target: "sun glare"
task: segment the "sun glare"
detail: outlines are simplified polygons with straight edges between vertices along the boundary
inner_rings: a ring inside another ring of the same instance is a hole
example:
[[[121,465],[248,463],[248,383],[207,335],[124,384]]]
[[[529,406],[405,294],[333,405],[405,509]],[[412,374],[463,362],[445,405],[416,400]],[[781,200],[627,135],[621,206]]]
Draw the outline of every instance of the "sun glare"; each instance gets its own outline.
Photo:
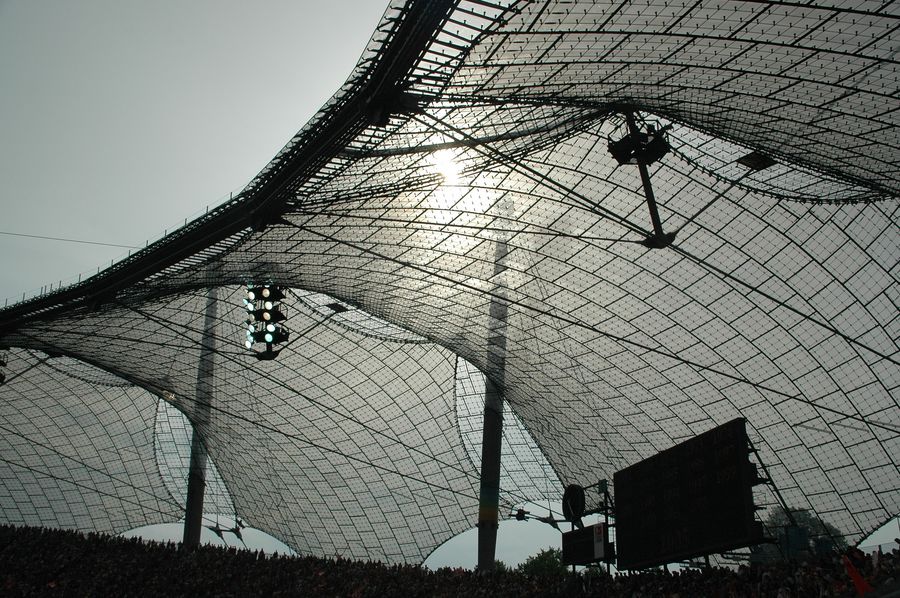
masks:
[[[444,177],[444,184],[451,185],[458,184],[460,171],[459,167],[454,160],[454,155],[452,151],[448,149],[440,150],[433,153],[430,160],[436,171]]]

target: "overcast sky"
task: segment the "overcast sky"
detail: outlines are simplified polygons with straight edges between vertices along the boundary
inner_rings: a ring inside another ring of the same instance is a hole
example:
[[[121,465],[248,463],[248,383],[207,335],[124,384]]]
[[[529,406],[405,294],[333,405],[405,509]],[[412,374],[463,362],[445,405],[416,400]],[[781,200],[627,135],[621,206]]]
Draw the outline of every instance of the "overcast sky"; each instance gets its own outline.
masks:
[[[73,239],[125,246],[141,246],[214,205],[249,182],[349,76],[387,4],[384,0],[173,1],[141,2],[134,0],[0,0],[0,178],[3,194],[0,227],[0,302],[95,269],[127,253],[128,248],[35,239],[8,233]]]

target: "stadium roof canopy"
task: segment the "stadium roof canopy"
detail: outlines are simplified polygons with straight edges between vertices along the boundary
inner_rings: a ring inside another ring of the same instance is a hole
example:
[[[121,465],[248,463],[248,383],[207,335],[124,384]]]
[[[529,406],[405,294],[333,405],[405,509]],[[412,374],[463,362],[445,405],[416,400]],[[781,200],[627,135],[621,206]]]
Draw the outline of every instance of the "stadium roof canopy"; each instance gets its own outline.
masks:
[[[162,444],[175,406],[202,436],[230,498],[222,505],[302,552],[418,563],[441,542],[474,524],[478,513],[477,419],[484,374],[502,389],[508,408],[503,505],[560,496],[561,484],[588,484],[713,426],[743,415],[760,458],[789,506],[812,510],[853,540],[900,512],[900,412],[898,408],[900,312],[898,9],[892,2],[757,2],[411,0],[391,3],[359,64],[344,86],[236,198],[88,280],[0,310],[0,343],[8,347],[0,395],[0,520],[13,523],[112,531],[181,518],[185,504]],[[269,283],[291,288],[284,306],[291,338],[275,361],[258,361],[243,346],[243,285]],[[606,146],[627,134],[627,113],[639,128],[665,129],[672,151],[649,167],[661,229],[674,241],[660,244],[636,165],[617,165]],[[769,489],[760,487],[758,501],[775,504]],[[559,480],[546,489],[547,467]]]

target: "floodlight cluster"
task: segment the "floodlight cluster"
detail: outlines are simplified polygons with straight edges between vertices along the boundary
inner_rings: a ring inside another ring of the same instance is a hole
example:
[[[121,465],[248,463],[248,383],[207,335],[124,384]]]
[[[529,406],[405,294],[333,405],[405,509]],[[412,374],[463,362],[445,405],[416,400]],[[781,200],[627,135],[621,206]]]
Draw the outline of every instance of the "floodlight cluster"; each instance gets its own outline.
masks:
[[[289,331],[284,325],[286,317],[281,308],[281,302],[284,298],[284,291],[277,286],[267,284],[262,286],[248,285],[244,303],[248,316],[245,322],[247,326],[246,333],[245,348],[252,350],[261,343],[265,347],[256,351],[256,357],[261,360],[270,360],[275,358],[280,351],[276,346],[287,341],[289,336]]]

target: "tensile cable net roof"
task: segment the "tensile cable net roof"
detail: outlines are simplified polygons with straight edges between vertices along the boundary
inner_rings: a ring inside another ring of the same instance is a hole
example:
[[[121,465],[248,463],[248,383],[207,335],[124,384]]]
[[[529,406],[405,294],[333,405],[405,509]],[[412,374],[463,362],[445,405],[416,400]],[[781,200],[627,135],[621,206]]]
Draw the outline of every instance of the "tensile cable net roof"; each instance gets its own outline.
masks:
[[[481,411],[486,377],[501,389],[506,403],[501,508],[558,499],[565,484],[591,485],[630,464],[741,415],[762,462],[789,508],[808,509],[855,541],[900,511],[898,208],[900,149],[897,50],[900,13],[895,4],[875,2],[514,2],[391,2],[350,80],[234,200],[82,283],[10,307],[0,312],[1,342],[9,347],[0,394],[0,517],[9,522],[117,531],[183,516],[187,417],[218,471],[207,511],[237,515],[302,552],[414,563],[477,520]],[[246,284],[284,287],[289,338],[274,361],[259,361],[243,345]],[[617,163],[606,147],[629,132],[628,115],[640,130],[664,130],[672,151],[648,166],[662,229],[672,242],[657,248],[638,166]],[[759,486],[758,504],[776,504],[771,487]]]

